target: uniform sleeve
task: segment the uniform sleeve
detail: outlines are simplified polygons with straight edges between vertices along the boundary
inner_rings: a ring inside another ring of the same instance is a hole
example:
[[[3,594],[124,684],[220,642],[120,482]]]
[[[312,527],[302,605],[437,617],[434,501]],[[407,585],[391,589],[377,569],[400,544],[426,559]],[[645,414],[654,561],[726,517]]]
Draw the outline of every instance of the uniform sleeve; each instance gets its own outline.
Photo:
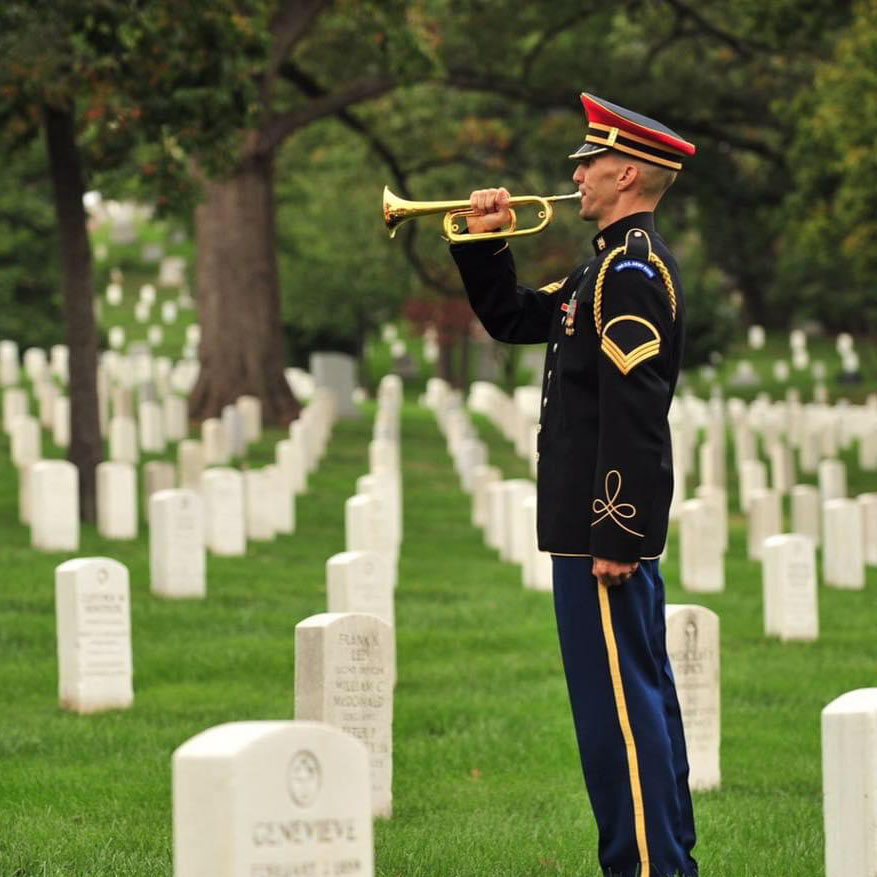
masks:
[[[674,333],[668,293],[656,272],[643,271],[651,266],[627,261],[621,271],[609,270],[603,290],[602,321],[598,359],[599,403],[599,435],[591,511],[591,551],[594,557],[633,563],[641,558],[641,548],[649,526],[661,464],[666,416],[670,397],[670,366]]]
[[[538,343],[548,341],[550,325],[555,306],[554,292],[559,284],[553,284],[545,290],[534,290],[518,284],[514,262],[508,242],[485,241],[468,244],[452,244],[450,248],[459,270],[472,308],[487,331],[494,339],[508,343]]]

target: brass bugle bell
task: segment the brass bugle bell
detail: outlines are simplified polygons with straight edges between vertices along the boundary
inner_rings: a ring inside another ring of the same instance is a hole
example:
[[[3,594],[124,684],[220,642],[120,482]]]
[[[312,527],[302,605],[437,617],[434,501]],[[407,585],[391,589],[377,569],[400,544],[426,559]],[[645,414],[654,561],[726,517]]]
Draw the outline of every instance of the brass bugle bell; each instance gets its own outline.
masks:
[[[392,239],[400,225],[409,220],[429,215],[444,213],[443,226],[445,235],[451,242],[462,243],[473,242],[481,240],[517,237],[536,234],[544,230],[554,217],[553,202],[580,199],[581,195],[577,192],[566,195],[542,196],[531,195],[513,196],[508,200],[511,208],[531,205],[538,206],[537,216],[539,220],[538,224],[518,229],[516,211],[511,209],[510,225],[492,232],[462,233],[459,219],[475,215],[468,200],[444,201],[417,201],[402,199],[385,186],[383,194],[383,213],[385,223]]]

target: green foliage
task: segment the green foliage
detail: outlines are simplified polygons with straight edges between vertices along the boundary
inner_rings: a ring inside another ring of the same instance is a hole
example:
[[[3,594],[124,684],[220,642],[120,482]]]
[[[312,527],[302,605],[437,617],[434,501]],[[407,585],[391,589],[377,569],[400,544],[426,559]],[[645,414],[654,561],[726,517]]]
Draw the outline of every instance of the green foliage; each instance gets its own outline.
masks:
[[[8,157],[0,167],[0,315],[0,336],[18,341],[21,350],[29,346],[47,347],[64,340],[59,302],[59,273],[56,260],[57,244],[54,213],[48,188],[47,171],[41,144],[35,143]]]
[[[781,240],[782,266],[798,306],[830,328],[873,331],[877,328],[877,302],[872,292],[877,269],[877,157],[874,147],[877,137],[877,2],[862,0],[856,4],[854,22],[829,55],[817,65],[812,89],[802,92],[790,111],[799,119],[793,150],[794,187],[787,202],[786,231]]]
[[[248,4],[248,15],[241,14],[235,0],[219,0],[206,4],[189,1],[171,4],[163,0],[67,0],[36,4],[12,1],[0,8],[0,142],[12,147],[33,139],[40,128],[43,105],[76,108],[80,126],[79,147],[86,175],[108,192],[151,196],[162,207],[191,207],[197,190],[190,179],[193,161],[213,174],[232,166],[243,130],[253,124],[259,111],[257,67],[268,48],[268,23],[273,4],[268,0]]]
[[[389,242],[380,217],[380,201],[384,172],[376,166],[363,142],[332,120],[310,126],[292,139],[281,155],[277,173],[278,239],[284,321],[290,328],[290,341],[295,362],[305,364],[311,349],[336,349],[358,354],[367,335],[398,313],[402,302],[413,290],[412,272],[400,247]]]

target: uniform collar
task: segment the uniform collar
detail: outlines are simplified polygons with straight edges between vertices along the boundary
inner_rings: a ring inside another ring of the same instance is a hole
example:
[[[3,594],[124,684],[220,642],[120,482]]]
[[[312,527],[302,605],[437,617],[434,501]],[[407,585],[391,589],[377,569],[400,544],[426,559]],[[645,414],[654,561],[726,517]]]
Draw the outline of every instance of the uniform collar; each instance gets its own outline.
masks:
[[[592,242],[596,255],[624,245],[627,232],[634,228],[639,228],[650,234],[655,232],[654,216],[653,212],[638,212],[621,218],[605,228],[594,237]]]

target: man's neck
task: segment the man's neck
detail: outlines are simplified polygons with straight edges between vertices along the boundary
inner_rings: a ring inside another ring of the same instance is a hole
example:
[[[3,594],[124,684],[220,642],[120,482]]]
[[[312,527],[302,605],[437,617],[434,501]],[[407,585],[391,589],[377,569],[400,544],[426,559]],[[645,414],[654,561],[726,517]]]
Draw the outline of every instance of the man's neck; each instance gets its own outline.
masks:
[[[618,202],[607,215],[602,216],[597,219],[597,226],[600,231],[629,215],[645,212],[654,212],[656,204],[650,200],[641,199],[637,199],[632,201]]]

